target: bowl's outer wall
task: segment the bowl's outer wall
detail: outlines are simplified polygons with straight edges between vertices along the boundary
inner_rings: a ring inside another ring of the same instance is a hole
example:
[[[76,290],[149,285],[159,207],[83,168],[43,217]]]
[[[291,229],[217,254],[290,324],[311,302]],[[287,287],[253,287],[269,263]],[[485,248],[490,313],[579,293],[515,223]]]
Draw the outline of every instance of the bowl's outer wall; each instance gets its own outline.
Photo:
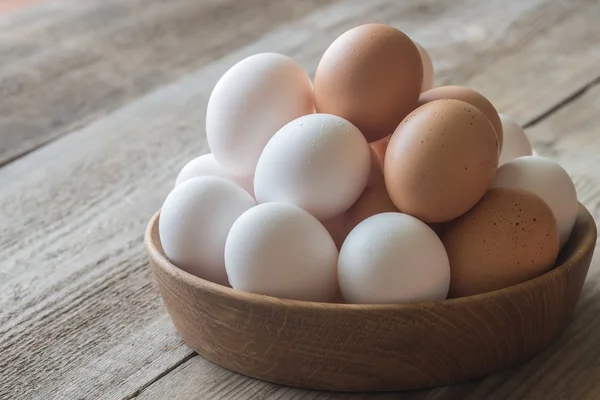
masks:
[[[207,282],[183,272],[165,260],[159,245],[156,215],[149,226],[146,238],[147,247],[159,290],[176,329],[186,344],[204,357],[226,368],[245,375],[277,383],[306,388],[342,391],[389,391],[439,386],[481,377],[527,360],[542,350],[560,334],[568,324],[582,288],[591,261],[596,239],[595,223],[587,211],[581,206],[578,219],[571,238],[561,253],[561,265],[545,275],[513,287],[476,296],[427,304],[383,306],[333,305],[288,301],[238,292]]]

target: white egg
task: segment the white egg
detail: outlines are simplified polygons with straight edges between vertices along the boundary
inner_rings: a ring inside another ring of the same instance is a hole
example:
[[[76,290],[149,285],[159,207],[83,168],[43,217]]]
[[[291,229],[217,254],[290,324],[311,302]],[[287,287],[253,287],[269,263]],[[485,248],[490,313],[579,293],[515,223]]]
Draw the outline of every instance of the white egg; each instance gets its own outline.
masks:
[[[245,190],[253,196],[253,176],[247,177],[237,177],[226,173],[217,162],[212,154],[208,153],[195,158],[188,162],[181,170],[176,179],[175,186],[190,178],[205,176],[215,176],[230,180]]]
[[[442,243],[434,231],[421,221],[409,215],[395,212],[378,214],[368,218],[354,228],[344,242],[340,251],[338,265],[338,276],[340,289],[344,299],[349,303],[378,304],[397,303],[442,300],[447,297],[450,280],[450,269],[448,256]]]
[[[492,187],[509,187],[519,188],[531,191],[547,203],[552,210],[557,222],[560,236],[561,246],[568,240],[576,220],[578,209],[578,203],[576,189],[569,175],[558,163],[542,157],[534,156],[525,156],[508,161],[498,169]]]
[[[432,61],[428,53],[421,45],[416,42],[414,42],[420,54],[423,66],[423,81],[421,91],[422,93],[431,89],[434,87],[434,69]]]
[[[351,123],[340,117],[327,114],[311,114],[297,119],[287,124],[278,131],[267,144],[258,162],[254,182],[255,195],[259,203],[270,202],[284,202],[293,204],[309,212],[320,220],[325,220],[339,215],[348,209],[358,198],[366,186],[370,170],[370,148],[361,132]]]
[[[225,249],[225,263],[230,283],[234,289],[282,298],[310,301],[328,302],[333,300],[337,289],[337,278],[336,273],[338,252],[333,240],[323,225],[315,218],[303,210],[290,204],[280,203],[265,203],[252,208],[240,216],[233,225],[227,238]]]
[[[225,269],[224,256],[225,241],[233,223],[241,214],[256,204],[255,200],[244,190],[229,180],[213,176],[203,176],[188,179],[175,187],[167,197],[161,209],[159,220],[159,234],[161,243],[166,256],[176,266],[194,275],[213,282],[226,285],[228,282]]]
[[[522,127],[509,117],[503,114],[499,114],[503,130],[503,145],[500,156],[499,165],[501,165],[508,161],[519,157],[532,155],[532,147]]]
[[[275,132],[288,122],[298,117],[314,112],[313,88],[310,79],[299,65],[293,60],[283,55],[274,53],[261,53],[246,58],[231,67],[220,79],[213,90],[208,103],[206,117],[206,132],[208,144],[216,160],[228,174],[236,176],[252,176],[257,161],[265,145]]]

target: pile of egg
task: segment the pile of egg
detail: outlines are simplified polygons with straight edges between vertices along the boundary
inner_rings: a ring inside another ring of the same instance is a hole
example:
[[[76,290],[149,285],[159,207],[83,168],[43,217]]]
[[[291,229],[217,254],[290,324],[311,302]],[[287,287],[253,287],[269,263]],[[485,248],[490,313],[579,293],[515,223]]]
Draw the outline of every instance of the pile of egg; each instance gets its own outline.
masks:
[[[568,174],[554,161],[532,155],[532,148],[522,128],[510,118],[497,112],[492,103],[475,90],[457,86],[433,87],[433,65],[427,52],[397,28],[379,24],[365,24],[345,32],[330,45],[317,66],[314,82],[294,60],[276,53],[258,53],[235,64],[220,79],[211,94],[206,112],[206,135],[211,152],[190,161],[179,173],[175,187],[163,203],[159,219],[159,234],[166,257],[177,266],[195,276],[242,291],[304,301],[363,303],[396,303],[439,300],[483,293],[523,282],[550,270],[573,228],[578,208],[575,188]]]

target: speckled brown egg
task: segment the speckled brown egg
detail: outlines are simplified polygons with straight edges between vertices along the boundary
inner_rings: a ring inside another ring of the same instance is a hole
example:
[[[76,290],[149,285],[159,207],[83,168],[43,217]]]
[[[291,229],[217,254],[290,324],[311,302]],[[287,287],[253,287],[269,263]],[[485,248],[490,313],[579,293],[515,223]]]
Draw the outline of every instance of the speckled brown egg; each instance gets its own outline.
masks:
[[[380,213],[389,212],[398,212],[398,210],[394,205],[389,196],[386,189],[382,169],[376,152],[373,148],[371,151],[371,170],[367,184],[363,192],[356,202],[344,213],[338,216],[324,222],[324,223],[339,250],[348,235],[359,223],[372,216]]]
[[[384,161],[384,173],[387,190],[395,206],[401,211],[416,217],[427,223],[444,222],[460,216],[477,203],[489,186],[494,176],[498,161],[497,138],[492,125],[485,115],[472,105],[458,100],[438,100],[427,103],[415,110],[404,119],[390,139]]]
[[[503,133],[502,124],[498,113],[493,105],[488,99],[478,92],[469,88],[458,86],[442,86],[427,91],[421,94],[418,104],[421,105],[435,100],[446,99],[454,99],[466,102],[478,108],[481,112],[485,114],[492,124],[496,132],[499,143],[499,150],[502,150],[503,138]]]
[[[451,270],[450,297],[462,297],[491,291],[514,285],[536,277],[550,270],[555,263],[559,250],[559,235],[556,221],[550,208],[541,198],[528,191],[520,189],[496,188],[487,191],[481,201],[468,212],[451,224],[441,236],[449,257]]]
[[[314,93],[316,112],[321,113],[329,113],[345,118],[359,128],[370,143],[392,133],[402,119],[416,107],[423,78],[423,68],[419,51],[411,39],[401,31],[393,27],[381,24],[366,24],[354,28],[342,34],[327,49],[319,62],[314,79]]]

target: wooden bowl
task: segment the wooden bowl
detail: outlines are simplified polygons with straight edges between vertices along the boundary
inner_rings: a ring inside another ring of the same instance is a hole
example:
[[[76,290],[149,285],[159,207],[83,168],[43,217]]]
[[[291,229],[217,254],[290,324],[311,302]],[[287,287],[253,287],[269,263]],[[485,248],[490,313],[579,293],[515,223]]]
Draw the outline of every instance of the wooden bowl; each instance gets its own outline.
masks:
[[[248,376],[280,384],[313,389],[344,391],[386,391],[422,388],[450,384],[484,376],[521,363],[533,357],[552,342],[567,326],[583,285],[594,250],[597,232],[593,218],[582,205],[572,236],[561,253],[556,268],[542,276],[509,288],[470,297],[434,302],[404,305],[355,305],[318,303],[286,300],[241,292],[200,279],[177,268],[166,259],[159,242],[157,213],[146,230],[145,243],[160,292],[176,329],[185,343],[199,354],[223,367]]]

